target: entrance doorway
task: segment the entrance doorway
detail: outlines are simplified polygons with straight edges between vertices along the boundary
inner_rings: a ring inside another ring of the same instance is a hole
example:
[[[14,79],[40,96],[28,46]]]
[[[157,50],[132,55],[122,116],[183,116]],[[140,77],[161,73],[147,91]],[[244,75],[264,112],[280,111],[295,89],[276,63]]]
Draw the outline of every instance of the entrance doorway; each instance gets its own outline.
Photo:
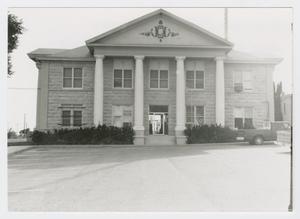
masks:
[[[168,106],[160,105],[150,105],[149,108],[149,116],[148,114],[149,122],[149,134],[152,135],[168,135]]]

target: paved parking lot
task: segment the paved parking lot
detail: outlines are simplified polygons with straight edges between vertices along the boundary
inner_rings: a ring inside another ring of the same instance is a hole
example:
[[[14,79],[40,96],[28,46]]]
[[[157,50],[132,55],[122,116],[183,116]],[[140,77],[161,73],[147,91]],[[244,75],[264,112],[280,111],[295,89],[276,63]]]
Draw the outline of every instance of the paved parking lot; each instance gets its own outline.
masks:
[[[135,147],[131,146],[118,148],[114,147],[66,147],[44,147],[34,148],[9,156],[8,165],[8,207],[10,211],[286,211],[289,203],[289,161],[290,157],[289,148],[270,144],[262,146],[220,144],[216,145]]]

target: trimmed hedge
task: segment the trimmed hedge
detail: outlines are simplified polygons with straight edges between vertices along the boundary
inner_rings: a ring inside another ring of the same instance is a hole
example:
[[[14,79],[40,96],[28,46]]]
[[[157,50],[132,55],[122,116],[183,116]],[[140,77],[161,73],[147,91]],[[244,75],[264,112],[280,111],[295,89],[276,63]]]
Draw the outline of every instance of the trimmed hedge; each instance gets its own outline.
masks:
[[[197,126],[189,127],[185,130],[185,134],[187,138],[187,144],[206,143],[214,143],[231,142],[235,142],[236,140],[237,135],[237,131],[232,130],[228,127],[224,127],[217,125],[204,125],[200,126]]]
[[[57,129],[50,131],[39,131],[35,130],[31,135],[32,141],[35,144],[43,145],[48,144],[133,144],[134,131],[132,127],[123,127],[121,128],[112,126],[100,125],[96,127],[92,127],[73,129]]]

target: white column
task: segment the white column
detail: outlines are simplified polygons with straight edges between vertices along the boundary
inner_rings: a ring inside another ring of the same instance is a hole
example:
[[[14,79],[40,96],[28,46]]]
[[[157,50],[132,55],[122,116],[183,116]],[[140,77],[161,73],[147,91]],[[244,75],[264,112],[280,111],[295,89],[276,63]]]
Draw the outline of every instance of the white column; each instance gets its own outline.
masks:
[[[185,143],[184,131],[185,129],[185,111],[186,107],[185,102],[185,82],[184,65],[184,61],[185,57],[183,56],[178,56],[180,57],[176,57],[177,68],[176,69],[176,125],[175,130],[177,142],[177,144],[181,144]]]
[[[144,119],[144,81],[143,62],[144,56],[135,56],[135,77],[134,98],[134,124],[135,136],[134,143],[137,144],[144,144],[144,127],[143,123]]]
[[[216,124],[224,126],[225,124],[225,95],[224,76],[224,64],[223,57],[217,57],[215,58],[216,62],[216,108],[215,106],[216,114]]]
[[[103,95],[104,91],[103,70],[103,63],[104,55],[95,55],[96,61],[95,65],[94,84],[94,125],[96,126],[100,124],[101,126],[103,123]]]

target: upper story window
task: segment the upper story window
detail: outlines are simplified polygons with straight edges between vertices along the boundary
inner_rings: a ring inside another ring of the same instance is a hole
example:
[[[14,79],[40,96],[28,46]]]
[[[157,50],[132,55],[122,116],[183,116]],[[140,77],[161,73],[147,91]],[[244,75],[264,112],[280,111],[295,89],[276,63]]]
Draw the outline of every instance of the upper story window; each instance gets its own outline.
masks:
[[[150,88],[157,89],[168,89],[169,79],[169,64],[168,60],[151,60],[150,63]]]
[[[204,70],[204,64],[202,61],[198,60],[188,60],[186,63],[186,87],[189,89],[204,89],[204,79],[205,75]]]
[[[199,106],[187,105],[186,108],[186,123],[192,125],[203,125],[204,123],[204,106]]]
[[[133,61],[129,59],[114,59],[114,68],[113,77],[114,75],[113,86],[115,88],[132,88],[133,86]]]
[[[83,73],[82,68],[64,68],[63,71],[63,88],[82,88],[83,86]]]
[[[234,72],[234,79],[233,77],[234,85],[234,91],[237,92],[248,91],[252,91],[253,89],[253,84],[252,79],[253,75],[252,72],[244,72],[236,71],[238,72]]]

